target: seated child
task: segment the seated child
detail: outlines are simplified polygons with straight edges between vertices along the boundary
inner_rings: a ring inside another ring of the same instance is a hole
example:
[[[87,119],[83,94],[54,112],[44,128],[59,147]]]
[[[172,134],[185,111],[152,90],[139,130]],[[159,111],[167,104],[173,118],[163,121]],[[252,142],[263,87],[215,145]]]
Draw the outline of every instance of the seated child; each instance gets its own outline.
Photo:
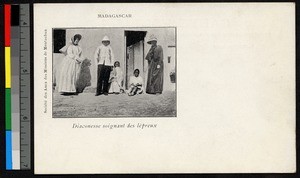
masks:
[[[139,76],[140,71],[138,70],[140,69],[135,69],[134,72],[134,76],[131,76],[129,81],[130,81],[129,83],[130,87],[129,85],[128,95],[130,96],[139,95],[137,94],[142,94],[143,92],[143,80],[141,76]]]
[[[120,64],[117,60],[114,64],[114,67],[110,74],[110,78],[109,80],[110,86],[109,93],[112,93],[119,94],[119,93],[124,91],[123,86],[123,73],[121,67],[120,69]]]

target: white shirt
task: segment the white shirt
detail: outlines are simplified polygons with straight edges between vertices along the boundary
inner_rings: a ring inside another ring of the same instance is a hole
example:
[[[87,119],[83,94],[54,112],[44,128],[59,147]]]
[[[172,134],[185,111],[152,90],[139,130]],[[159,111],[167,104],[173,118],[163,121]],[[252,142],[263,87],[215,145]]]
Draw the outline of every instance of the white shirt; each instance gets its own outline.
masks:
[[[143,86],[143,78],[141,76],[135,77],[136,76],[131,76],[130,79],[130,85],[133,85],[131,84],[135,85],[139,84]]]
[[[99,46],[96,50],[94,55],[94,59],[95,59],[97,64],[100,65],[104,65],[102,64],[109,66],[113,66],[114,64],[114,55],[112,49],[110,45],[106,46],[104,45]]]

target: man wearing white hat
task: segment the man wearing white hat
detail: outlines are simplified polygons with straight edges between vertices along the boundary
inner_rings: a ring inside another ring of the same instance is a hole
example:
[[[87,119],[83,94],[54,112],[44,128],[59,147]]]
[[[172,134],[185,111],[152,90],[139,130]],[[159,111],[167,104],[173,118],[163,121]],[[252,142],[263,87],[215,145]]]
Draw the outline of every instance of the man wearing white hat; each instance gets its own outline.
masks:
[[[150,35],[149,40],[146,42],[151,45],[151,47],[147,55],[146,56],[146,60],[148,60],[148,76],[146,89],[146,93],[151,94],[161,94],[163,90],[163,82],[164,72],[163,67],[164,69],[163,56],[163,50],[161,46],[159,45],[157,45],[157,39],[154,35]]]
[[[97,88],[95,97],[96,96],[101,95],[101,94],[108,95],[109,82],[108,84],[110,73],[111,72],[114,62],[114,57],[112,49],[110,45],[110,40],[107,36],[103,36],[105,37],[102,40],[102,45],[99,46],[96,50],[94,55],[94,59],[95,59],[98,66],[97,73]]]

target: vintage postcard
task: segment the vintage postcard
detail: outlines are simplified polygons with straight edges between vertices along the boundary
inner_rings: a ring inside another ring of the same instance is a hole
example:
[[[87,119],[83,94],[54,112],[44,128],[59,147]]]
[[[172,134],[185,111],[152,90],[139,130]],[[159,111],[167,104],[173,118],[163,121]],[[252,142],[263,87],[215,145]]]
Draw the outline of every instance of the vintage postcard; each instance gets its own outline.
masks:
[[[291,173],[296,171],[295,130],[295,3],[287,3],[135,3],[40,4],[34,6],[34,156],[35,174],[92,174],[115,173]]]

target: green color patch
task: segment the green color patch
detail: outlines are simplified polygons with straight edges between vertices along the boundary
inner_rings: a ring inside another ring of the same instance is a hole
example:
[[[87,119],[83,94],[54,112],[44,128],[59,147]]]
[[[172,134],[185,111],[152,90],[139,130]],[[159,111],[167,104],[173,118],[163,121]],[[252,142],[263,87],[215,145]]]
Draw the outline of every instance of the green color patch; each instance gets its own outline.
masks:
[[[9,88],[10,89],[5,89],[5,127],[7,131],[10,130],[11,130],[11,89]]]

